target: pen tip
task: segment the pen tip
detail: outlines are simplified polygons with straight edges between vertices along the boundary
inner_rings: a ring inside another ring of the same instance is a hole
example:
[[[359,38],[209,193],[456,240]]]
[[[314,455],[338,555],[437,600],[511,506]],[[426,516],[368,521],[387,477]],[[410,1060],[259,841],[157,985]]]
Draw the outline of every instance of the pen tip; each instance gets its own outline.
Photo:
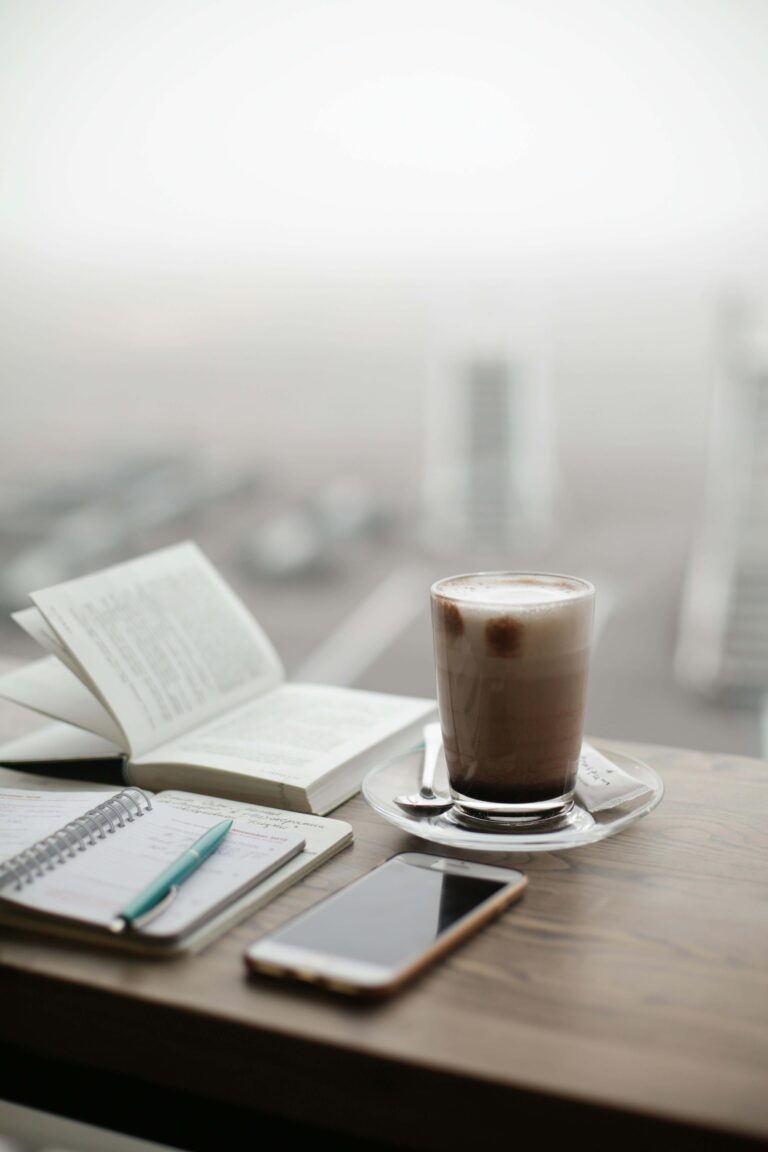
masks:
[[[119,934],[125,931],[126,926],[126,922],[122,917],[118,917],[113,919],[109,926],[109,930],[114,934]]]

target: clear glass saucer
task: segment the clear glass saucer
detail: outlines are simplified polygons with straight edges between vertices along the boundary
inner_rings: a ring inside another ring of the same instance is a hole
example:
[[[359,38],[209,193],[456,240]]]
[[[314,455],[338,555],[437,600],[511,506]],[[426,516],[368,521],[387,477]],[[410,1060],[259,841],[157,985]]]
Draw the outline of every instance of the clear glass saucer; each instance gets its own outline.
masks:
[[[564,850],[594,843],[620,832],[654,809],[662,799],[664,789],[661,778],[649,765],[597,742],[590,742],[619,767],[648,786],[652,790],[635,800],[602,812],[590,813],[575,804],[573,819],[565,825],[546,830],[495,831],[473,830],[455,823],[450,811],[432,816],[419,816],[405,812],[395,802],[393,797],[418,791],[423,753],[421,745],[373,769],[363,781],[362,791],[370,806],[388,822],[416,836],[444,846],[488,852],[547,852]],[[441,754],[436,771],[435,791],[447,792],[445,761]]]

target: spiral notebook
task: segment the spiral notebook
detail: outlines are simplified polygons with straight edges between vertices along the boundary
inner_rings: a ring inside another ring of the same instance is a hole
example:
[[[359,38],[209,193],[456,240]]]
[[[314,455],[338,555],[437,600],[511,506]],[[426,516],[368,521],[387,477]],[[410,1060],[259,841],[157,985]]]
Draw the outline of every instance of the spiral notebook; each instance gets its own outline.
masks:
[[[344,823],[169,791],[155,796],[133,787],[110,793],[5,788],[0,793],[0,923],[89,939],[136,951],[161,953],[196,950],[350,840],[352,831]],[[173,902],[139,932],[114,936],[109,925],[127,903],[209,828],[228,815],[235,820],[234,827],[215,853],[180,887]],[[306,852],[311,839],[315,852]]]

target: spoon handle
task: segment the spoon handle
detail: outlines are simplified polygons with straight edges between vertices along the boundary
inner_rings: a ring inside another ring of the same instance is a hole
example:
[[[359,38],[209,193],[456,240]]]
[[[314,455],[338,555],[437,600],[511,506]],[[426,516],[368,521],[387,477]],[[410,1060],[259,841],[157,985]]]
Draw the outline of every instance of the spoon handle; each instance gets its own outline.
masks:
[[[439,723],[434,723],[425,726],[423,731],[425,746],[420,792],[422,796],[430,797],[434,796],[434,780],[437,763],[442,745],[441,732]]]

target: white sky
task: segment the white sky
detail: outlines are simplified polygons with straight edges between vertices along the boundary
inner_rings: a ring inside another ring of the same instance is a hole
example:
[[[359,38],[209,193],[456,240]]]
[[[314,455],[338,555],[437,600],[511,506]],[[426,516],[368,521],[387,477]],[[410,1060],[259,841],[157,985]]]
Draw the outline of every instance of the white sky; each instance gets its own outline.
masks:
[[[101,263],[176,253],[264,255],[299,263],[327,253],[373,260],[417,253],[535,251],[640,252],[768,229],[768,4],[759,0],[216,0],[5,0],[0,5],[0,244],[19,253],[69,253]]]

